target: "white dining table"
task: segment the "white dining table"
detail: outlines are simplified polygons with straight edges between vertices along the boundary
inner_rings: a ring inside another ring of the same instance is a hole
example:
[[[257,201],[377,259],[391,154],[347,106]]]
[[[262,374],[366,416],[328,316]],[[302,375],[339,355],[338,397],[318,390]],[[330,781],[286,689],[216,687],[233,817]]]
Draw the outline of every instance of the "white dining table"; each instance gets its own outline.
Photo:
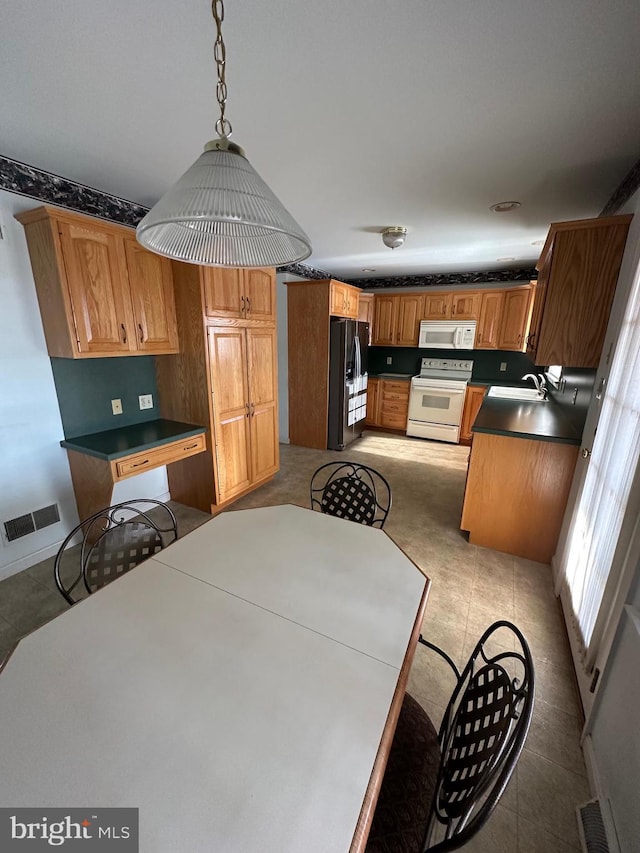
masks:
[[[430,581],[382,531],[290,505],[224,512],[20,641],[0,673],[0,807],[138,807],[141,853],[179,852],[341,853],[363,850],[425,609]]]

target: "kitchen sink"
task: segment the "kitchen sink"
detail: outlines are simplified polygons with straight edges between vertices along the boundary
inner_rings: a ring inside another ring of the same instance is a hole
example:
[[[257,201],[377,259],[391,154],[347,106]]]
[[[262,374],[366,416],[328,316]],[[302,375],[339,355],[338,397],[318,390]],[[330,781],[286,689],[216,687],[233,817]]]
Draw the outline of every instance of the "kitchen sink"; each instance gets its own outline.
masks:
[[[487,396],[513,400],[530,401],[536,401],[541,402],[545,400],[544,393],[531,388],[524,388],[504,386],[499,386],[493,385],[489,390]]]

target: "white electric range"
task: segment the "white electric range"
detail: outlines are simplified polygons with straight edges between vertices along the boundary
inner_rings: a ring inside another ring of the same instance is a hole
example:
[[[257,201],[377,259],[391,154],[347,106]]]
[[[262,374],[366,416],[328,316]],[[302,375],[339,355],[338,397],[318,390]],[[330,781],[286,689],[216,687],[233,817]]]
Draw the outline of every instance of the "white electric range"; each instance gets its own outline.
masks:
[[[420,374],[412,378],[411,383],[407,429],[407,435],[455,443],[459,443],[460,429],[467,383],[472,376],[473,360],[422,358]]]

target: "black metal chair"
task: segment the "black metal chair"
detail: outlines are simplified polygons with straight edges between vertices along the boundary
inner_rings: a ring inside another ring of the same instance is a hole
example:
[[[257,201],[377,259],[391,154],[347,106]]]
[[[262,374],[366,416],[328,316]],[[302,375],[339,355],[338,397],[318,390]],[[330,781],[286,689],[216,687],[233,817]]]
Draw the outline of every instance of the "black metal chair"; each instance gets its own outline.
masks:
[[[420,636],[420,642],[440,654],[454,670],[457,682],[443,718],[438,735],[425,711],[409,694],[405,695],[366,849],[367,853],[422,853],[427,850],[442,853],[459,849],[484,826],[505,789],[514,770],[530,726],[534,700],[534,667],[527,642],[518,628],[506,621],[497,621],[484,632],[461,673],[447,654]],[[506,629],[515,637],[517,651],[496,650],[490,656],[486,647],[496,642],[496,631]]]
[[[320,512],[347,519],[362,524],[382,528],[390,510],[392,501],[391,490],[388,482],[383,476],[370,467],[353,462],[330,462],[318,468],[313,475],[310,486],[311,508]]]
[[[149,499],[139,499],[110,506],[97,512],[85,519],[71,531],[62,544],[56,556],[54,564],[54,577],[57,588],[69,604],[75,604],[78,600],[108,584],[177,539],[177,520],[171,508],[160,501]],[[77,537],[81,537],[80,543],[76,544]]]

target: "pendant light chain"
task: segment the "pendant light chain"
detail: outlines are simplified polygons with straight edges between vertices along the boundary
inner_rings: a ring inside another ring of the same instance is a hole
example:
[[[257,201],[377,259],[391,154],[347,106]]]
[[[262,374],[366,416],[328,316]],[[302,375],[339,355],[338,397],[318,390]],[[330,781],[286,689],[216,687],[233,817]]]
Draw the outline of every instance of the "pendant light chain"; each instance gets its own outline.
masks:
[[[212,13],[216,25],[217,33],[214,48],[214,56],[217,68],[218,79],[216,90],[217,99],[220,110],[220,116],[215,126],[216,133],[222,138],[228,138],[232,132],[232,127],[230,123],[225,117],[225,110],[227,95],[227,89],[225,77],[226,55],[226,50],[222,35],[222,23],[224,19],[224,5],[223,0],[212,0]]]

